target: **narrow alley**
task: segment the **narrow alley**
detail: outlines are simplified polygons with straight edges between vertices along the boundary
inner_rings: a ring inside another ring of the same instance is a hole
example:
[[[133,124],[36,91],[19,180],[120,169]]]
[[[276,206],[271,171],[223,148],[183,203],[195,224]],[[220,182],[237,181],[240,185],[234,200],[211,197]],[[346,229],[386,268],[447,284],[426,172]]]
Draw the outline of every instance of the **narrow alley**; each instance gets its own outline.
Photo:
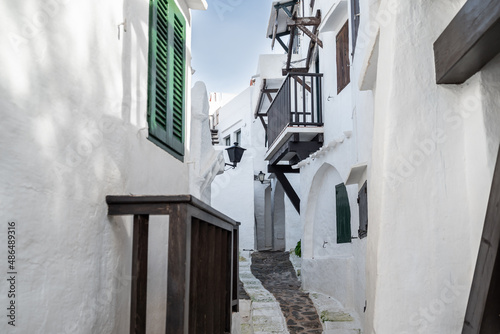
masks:
[[[300,274],[300,258],[287,252],[263,251],[251,253],[248,257],[240,256],[240,276],[244,291],[240,291],[240,300],[243,308],[242,315],[242,334],[259,333],[285,333],[296,334],[300,333],[329,334],[356,334],[360,332],[359,322],[333,298],[317,293],[310,293],[301,289]]]

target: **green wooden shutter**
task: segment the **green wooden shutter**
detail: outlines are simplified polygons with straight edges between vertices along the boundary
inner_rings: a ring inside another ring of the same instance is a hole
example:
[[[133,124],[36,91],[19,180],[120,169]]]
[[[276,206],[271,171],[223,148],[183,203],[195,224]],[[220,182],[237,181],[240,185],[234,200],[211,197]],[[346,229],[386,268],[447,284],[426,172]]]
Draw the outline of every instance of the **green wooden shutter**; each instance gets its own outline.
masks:
[[[368,224],[368,215],[367,192],[367,182],[365,181],[363,185],[358,194],[359,217],[359,225],[358,236],[361,240],[367,236]]]
[[[337,227],[337,243],[351,243],[351,215],[348,196],[346,188],[343,183],[336,186],[336,205]]]
[[[149,139],[175,156],[181,159],[184,153],[185,98],[184,94],[185,86],[185,19],[173,1],[161,0],[150,0],[150,32],[149,55],[148,102]]]
[[[172,13],[171,20],[173,28],[172,45],[170,52],[170,57],[172,73],[171,78],[172,100],[171,98],[172,116],[172,144],[178,152],[184,149],[184,117],[185,99],[184,95],[185,85],[185,21],[183,16],[177,7]]]

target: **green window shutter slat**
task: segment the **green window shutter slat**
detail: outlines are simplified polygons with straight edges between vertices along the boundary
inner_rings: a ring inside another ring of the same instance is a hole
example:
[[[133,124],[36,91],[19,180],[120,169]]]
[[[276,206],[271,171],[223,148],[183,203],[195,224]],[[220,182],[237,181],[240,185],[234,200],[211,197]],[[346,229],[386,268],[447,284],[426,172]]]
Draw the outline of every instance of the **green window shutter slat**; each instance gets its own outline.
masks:
[[[149,53],[148,102],[148,118],[150,139],[178,157],[182,157],[184,154],[185,112],[185,42],[186,26],[185,19],[173,0],[150,0],[150,30]]]
[[[351,243],[351,215],[349,201],[348,197],[347,190],[343,183],[336,186],[336,207],[337,229],[337,243]]]
[[[183,17],[180,12],[173,12],[173,41],[171,55],[172,53],[172,70],[173,68],[172,83],[173,102],[172,106],[173,110],[172,116],[173,124],[173,138],[182,143],[184,136],[184,131],[183,127],[184,121],[184,112],[185,104],[184,100],[185,80],[185,22]]]

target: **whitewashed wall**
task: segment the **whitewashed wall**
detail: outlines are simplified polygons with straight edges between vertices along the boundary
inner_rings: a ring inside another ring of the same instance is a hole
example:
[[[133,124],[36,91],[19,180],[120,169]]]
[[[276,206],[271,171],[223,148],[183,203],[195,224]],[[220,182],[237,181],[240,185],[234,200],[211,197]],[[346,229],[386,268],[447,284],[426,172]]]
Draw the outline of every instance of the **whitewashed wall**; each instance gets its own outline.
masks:
[[[0,231],[0,238],[5,241],[7,220],[17,221],[17,259],[18,283],[16,328],[9,327],[6,321],[0,322],[0,333],[123,333],[128,331],[129,314],[131,240],[131,218],[108,218],[105,195],[168,195],[190,193],[189,167],[147,140],[146,112],[149,2],[133,0],[92,1],[57,0],[41,2],[30,1],[0,3],[0,63],[0,111],[2,118],[0,125],[0,180],[0,210],[4,222]],[[166,219],[156,218],[151,220],[150,284],[158,288],[158,293],[151,296],[150,303],[155,309],[148,317],[151,332],[160,332],[164,324],[165,304],[161,291],[165,284],[165,265],[162,260],[166,251]],[[186,162],[191,160],[190,147],[198,145],[190,140],[190,89],[186,91],[187,128]],[[186,4],[182,1],[180,5],[187,18],[187,87],[190,87],[190,17]],[[0,284],[0,306],[7,307],[7,284]],[[118,40],[117,27],[126,18],[127,32],[122,29]],[[6,259],[6,249],[1,249],[0,254]]]
[[[365,267],[367,239],[352,239],[352,243],[337,244],[336,217],[336,203],[335,186],[346,181],[352,166],[361,163],[369,163],[371,158],[372,124],[372,104],[373,98],[370,92],[358,92],[358,77],[351,75],[350,84],[337,95],[336,36],[348,18],[351,30],[350,15],[348,1],[317,1],[313,13],[320,8],[322,15],[319,38],[323,41],[323,48],[318,48],[320,73],[323,73],[323,99],[324,141],[323,150],[300,163],[301,221],[303,226],[302,249],[303,258],[301,275],[304,289],[321,292],[338,300],[355,318],[364,319],[365,293]],[[351,215],[351,236],[358,237],[359,217],[357,199],[358,185],[347,185]],[[355,61],[350,63],[354,72],[360,65]],[[362,55],[365,51],[358,47],[355,54]],[[353,52],[351,44],[349,53]],[[304,46],[303,51],[308,52]]]
[[[433,50],[431,46],[466,1],[434,1],[416,3],[396,2],[387,8],[383,1],[380,8],[390,14],[380,29],[380,51],[375,96],[373,158],[371,172],[371,192],[369,196],[370,220],[370,233],[368,248],[368,332],[395,333],[461,333],[466,306],[478,248],[499,140],[498,88],[499,58],[495,59],[481,71],[462,85],[436,85]]]
[[[241,129],[241,147],[248,149],[244,154],[242,160],[234,170],[226,165],[226,171],[214,179],[212,190],[212,205],[217,209],[241,223],[240,230],[240,249],[254,249],[254,226],[255,222],[254,213],[254,166],[255,152],[252,148],[252,111],[251,111],[253,91],[254,87],[249,87],[245,90],[219,109],[219,137],[222,141],[227,135],[231,136],[231,145],[236,141],[235,132]],[[219,146],[216,148],[224,152],[225,162],[230,163],[226,150],[227,146]]]

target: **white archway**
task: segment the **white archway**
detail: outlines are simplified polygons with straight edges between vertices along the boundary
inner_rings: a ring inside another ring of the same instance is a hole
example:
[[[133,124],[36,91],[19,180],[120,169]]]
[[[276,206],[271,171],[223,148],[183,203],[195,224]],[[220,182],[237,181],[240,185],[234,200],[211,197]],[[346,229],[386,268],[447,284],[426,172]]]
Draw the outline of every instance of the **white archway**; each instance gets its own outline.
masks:
[[[328,163],[324,163],[318,170],[313,179],[309,192],[306,209],[304,225],[304,231],[302,245],[302,253],[304,258],[309,259],[319,256],[324,257],[331,255],[332,250],[336,248],[336,219],[335,186],[343,182],[342,178],[336,168]]]

